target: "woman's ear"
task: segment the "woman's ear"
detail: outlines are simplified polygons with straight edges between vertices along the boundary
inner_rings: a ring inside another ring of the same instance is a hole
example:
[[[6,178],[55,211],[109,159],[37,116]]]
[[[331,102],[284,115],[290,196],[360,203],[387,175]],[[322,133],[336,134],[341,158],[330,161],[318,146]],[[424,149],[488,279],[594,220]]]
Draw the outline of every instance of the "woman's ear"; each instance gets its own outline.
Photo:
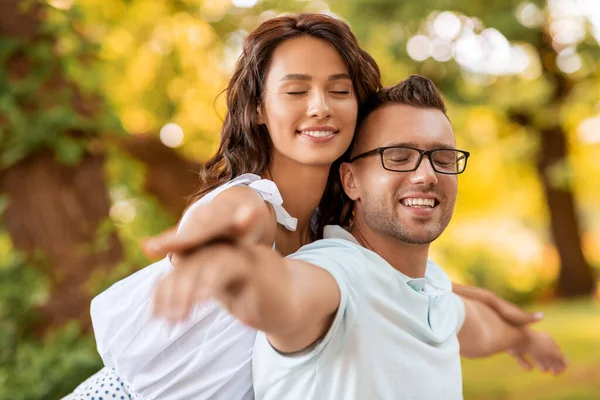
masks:
[[[261,105],[258,105],[256,109],[258,117],[257,120],[258,125],[265,125],[265,118],[264,118],[262,109]]]
[[[358,200],[359,196],[359,184],[356,173],[351,163],[342,163],[339,168],[340,178],[343,188],[346,194],[350,199],[354,201]]]

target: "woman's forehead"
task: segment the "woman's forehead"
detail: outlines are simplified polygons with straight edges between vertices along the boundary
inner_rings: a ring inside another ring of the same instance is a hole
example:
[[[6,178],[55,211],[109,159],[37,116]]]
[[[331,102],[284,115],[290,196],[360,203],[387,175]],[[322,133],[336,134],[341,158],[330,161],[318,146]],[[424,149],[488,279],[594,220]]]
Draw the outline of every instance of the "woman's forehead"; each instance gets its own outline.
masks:
[[[328,78],[333,75],[349,74],[348,68],[342,57],[333,45],[324,40],[307,36],[303,36],[287,40],[277,47],[273,53],[269,69],[268,80],[277,82],[287,75],[307,76],[314,79],[321,78]]]

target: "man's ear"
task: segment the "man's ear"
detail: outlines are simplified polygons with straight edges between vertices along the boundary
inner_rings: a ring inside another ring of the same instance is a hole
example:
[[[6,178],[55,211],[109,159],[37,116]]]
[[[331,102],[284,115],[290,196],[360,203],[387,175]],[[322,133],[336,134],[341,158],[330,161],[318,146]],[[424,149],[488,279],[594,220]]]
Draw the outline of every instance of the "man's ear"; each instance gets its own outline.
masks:
[[[343,188],[345,192],[350,199],[354,201],[358,200],[359,196],[359,182],[356,173],[355,169],[352,164],[348,163],[342,163],[339,168],[340,178]]]

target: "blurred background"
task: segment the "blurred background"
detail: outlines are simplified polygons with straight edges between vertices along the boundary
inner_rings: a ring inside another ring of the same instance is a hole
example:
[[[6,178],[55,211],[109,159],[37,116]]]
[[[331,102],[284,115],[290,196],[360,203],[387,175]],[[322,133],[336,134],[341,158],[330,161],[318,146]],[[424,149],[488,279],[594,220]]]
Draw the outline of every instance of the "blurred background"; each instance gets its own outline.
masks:
[[[327,1],[253,0],[1,0],[0,13],[0,399],[59,399],[101,367],[89,321],[89,300],[112,283],[149,263],[140,252],[140,240],[175,224],[198,182],[195,171],[216,149],[224,106],[222,92],[240,51],[243,37],[263,20],[288,12],[323,12],[344,19],[380,65],[386,86],[417,72],[434,80],[446,97],[459,146],[472,152],[467,172],[460,177],[460,191],[454,220],[432,250],[432,257],[446,268],[454,281],[484,287],[531,310],[547,314],[538,327],[555,335],[571,363],[567,373],[557,378],[523,370],[506,354],[482,361],[464,360],[465,399],[600,399],[600,305],[596,281],[600,267],[600,0],[517,1],[513,0],[331,0]]]

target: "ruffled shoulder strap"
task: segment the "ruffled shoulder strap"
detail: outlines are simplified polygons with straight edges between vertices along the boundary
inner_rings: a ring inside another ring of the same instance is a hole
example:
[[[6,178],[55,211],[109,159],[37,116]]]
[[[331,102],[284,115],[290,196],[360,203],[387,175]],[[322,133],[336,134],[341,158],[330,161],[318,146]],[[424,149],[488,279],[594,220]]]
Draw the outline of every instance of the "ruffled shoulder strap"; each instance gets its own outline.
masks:
[[[217,195],[230,188],[236,186],[248,186],[257,192],[264,200],[272,205],[275,211],[278,223],[282,225],[287,229],[291,231],[295,231],[297,226],[297,219],[293,217],[284,209],[282,197],[276,185],[273,181],[266,179],[262,179],[259,175],[253,174],[243,174],[218,187],[204,196],[192,205],[185,213],[180,224],[180,227],[188,216],[189,211],[201,205],[206,204],[213,200]]]

